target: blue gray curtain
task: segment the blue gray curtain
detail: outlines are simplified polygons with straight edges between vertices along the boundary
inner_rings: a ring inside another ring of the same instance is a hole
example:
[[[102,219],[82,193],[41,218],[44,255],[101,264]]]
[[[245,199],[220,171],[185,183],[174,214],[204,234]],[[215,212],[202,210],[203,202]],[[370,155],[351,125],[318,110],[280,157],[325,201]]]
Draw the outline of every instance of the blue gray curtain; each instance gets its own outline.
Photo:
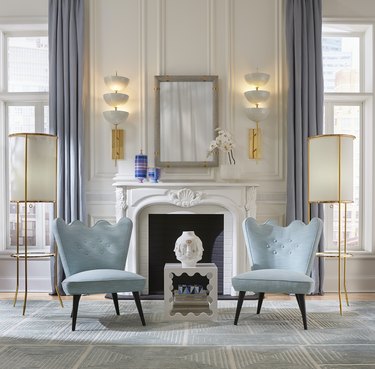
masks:
[[[296,219],[308,222],[307,171],[307,137],[323,133],[323,101],[324,95],[321,40],[322,16],[322,0],[286,0],[286,37],[287,59],[289,76],[288,109],[287,127],[288,145],[287,161],[288,165],[287,184],[287,224]],[[313,270],[313,277],[315,281],[315,294],[323,294],[323,258],[317,258]],[[311,217],[317,216],[323,219],[323,206],[314,204],[311,208]],[[321,252],[323,247],[323,240],[319,246]]]
[[[84,148],[83,93],[83,66],[84,54],[83,50],[84,32],[84,0],[49,0],[48,7],[49,66],[49,110],[50,132],[58,135],[58,181],[57,216],[63,218],[67,223],[78,219],[85,222],[84,170],[83,165]],[[63,276],[61,266],[59,272],[59,285]]]

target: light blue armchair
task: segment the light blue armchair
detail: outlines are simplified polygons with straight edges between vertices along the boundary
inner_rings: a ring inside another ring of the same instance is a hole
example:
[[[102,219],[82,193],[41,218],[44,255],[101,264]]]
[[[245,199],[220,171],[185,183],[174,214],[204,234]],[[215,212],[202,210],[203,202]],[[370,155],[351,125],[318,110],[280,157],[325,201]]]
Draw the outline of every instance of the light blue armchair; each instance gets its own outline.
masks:
[[[259,225],[254,218],[247,218],[243,223],[243,230],[246,243],[252,264],[251,271],[240,274],[232,278],[233,287],[239,294],[234,324],[237,325],[238,320],[246,291],[252,291],[260,294],[256,314],[260,313],[265,293],[280,293],[295,294],[302,316],[304,329],[307,329],[307,324],[305,302],[305,294],[312,292],[314,284],[313,280],[310,276],[318,244],[322,233],[323,223],[319,218],[315,218],[307,225],[300,221],[293,221],[288,227],[281,227],[268,222]]]
[[[66,294],[73,296],[72,322],[72,330],[75,331],[79,301],[82,294],[111,293],[117,315],[119,315],[118,297],[117,292],[132,292],[143,326],[145,323],[139,293],[145,286],[145,278],[137,274],[124,270],[127,256],[132,228],[132,221],[127,218],[120,219],[118,223],[114,225],[102,220],[97,222],[91,229],[78,220],[68,225],[60,218],[56,218],[53,223],[52,229],[58,248],[66,278],[61,284]]]

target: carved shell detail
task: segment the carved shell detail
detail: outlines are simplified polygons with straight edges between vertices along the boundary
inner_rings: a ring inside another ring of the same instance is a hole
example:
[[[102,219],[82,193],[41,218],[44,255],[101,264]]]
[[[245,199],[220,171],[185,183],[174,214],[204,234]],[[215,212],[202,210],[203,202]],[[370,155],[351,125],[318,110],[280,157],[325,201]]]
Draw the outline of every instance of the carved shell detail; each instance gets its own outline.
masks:
[[[192,191],[193,190],[186,188],[182,188],[184,189],[176,190],[170,190],[168,195],[171,202],[177,206],[184,207],[190,207],[198,204],[201,200],[203,194],[202,192],[198,192]]]

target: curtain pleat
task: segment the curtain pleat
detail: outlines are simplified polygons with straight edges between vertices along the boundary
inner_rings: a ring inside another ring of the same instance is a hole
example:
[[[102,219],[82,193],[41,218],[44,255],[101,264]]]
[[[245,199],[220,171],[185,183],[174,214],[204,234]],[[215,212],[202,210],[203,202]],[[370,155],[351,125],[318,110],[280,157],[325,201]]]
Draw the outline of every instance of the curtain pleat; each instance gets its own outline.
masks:
[[[49,109],[50,133],[58,135],[58,179],[57,216],[62,218],[68,223],[77,220],[85,221],[85,202],[83,157],[84,153],[83,88],[84,34],[84,0],[49,0],[48,17],[49,57]],[[63,276],[62,265],[59,265],[58,281],[59,289]],[[50,271],[53,271],[53,264]],[[54,279],[51,284],[54,286]],[[54,273],[51,273],[53,279]]]
[[[287,158],[288,173],[287,178],[287,210],[286,215],[288,224],[295,219],[308,222],[307,143],[307,137],[323,133],[323,107],[324,95],[321,36],[322,22],[322,5],[321,0],[286,0],[286,48],[289,78],[287,130],[288,149]],[[322,258],[316,258],[312,276],[315,282],[315,294],[323,294],[323,280],[324,274]],[[323,220],[323,205],[314,204],[311,208],[311,217],[317,216]],[[323,251],[323,236],[319,246],[319,251]]]

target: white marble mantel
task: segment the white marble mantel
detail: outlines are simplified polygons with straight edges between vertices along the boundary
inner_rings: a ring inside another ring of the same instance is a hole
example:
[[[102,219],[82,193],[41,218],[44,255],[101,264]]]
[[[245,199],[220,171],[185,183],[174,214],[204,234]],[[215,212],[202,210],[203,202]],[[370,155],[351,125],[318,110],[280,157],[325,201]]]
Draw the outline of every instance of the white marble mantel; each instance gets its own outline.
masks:
[[[141,225],[140,216],[145,209],[156,208],[165,209],[166,204],[170,213],[187,211],[194,213],[196,208],[210,214],[210,206],[219,207],[229,214],[232,221],[231,230],[231,255],[232,259],[231,268],[231,274],[234,275],[246,271],[248,267],[246,250],[242,234],[242,221],[249,216],[256,217],[256,194],[258,185],[253,183],[227,182],[161,182],[157,183],[129,181],[115,181],[114,185],[116,189],[116,216],[117,220],[124,216],[129,217],[133,222],[133,232],[129,249],[127,269],[136,272],[140,273],[139,247],[146,247],[140,236],[148,230],[140,229]]]

